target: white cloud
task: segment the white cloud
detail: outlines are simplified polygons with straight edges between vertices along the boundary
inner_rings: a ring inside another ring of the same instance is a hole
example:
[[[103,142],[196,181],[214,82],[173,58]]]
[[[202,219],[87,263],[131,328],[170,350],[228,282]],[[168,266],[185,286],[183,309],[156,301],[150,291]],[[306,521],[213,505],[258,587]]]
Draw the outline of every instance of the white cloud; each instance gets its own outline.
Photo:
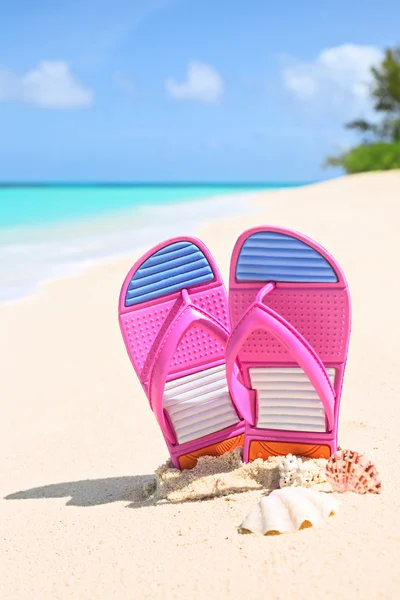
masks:
[[[336,104],[345,104],[354,107],[365,105],[368,101],[371,78],[370,67],[379,63],[383,55],[379,48],[372,46],[365,46],[349,44],[323,50],[313,61],[307,62],[292,59],[291,64],[284,67],[282,71],[282,76],[285,87],[303,101],[324,101]]]
[[[221,98],[224,91],[224,84],[223,80],[215,68],[209,65],[196,61],[191,61],[188,66],[187,80],[180,83],[171,78],[168,78],[165,85],[168,92],[172,97],[178,100],[195,100],[210,104],[217,103]]]
[[[6,69],[0,70],[0,101],[19,101],[43,108],[65,109],[70,108],[80,108],[90,106],[93,101],[93,92],[78,81],[71,73],[68,64],[62,61],[41,61],[37,67],[22,75],[18,75]]]

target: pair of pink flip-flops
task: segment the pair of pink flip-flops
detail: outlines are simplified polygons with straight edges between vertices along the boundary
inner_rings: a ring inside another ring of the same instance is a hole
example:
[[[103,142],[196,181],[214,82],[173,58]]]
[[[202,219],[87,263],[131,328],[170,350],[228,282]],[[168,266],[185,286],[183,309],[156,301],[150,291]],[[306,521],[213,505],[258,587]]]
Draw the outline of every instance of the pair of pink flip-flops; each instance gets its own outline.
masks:
[[[290,453],[314,457],[328,457],[337,450],[337,429],[340,399],[350,333],[350,298],[344,274],[334,258],[323,248],[302,234],[284,229],[264,226],[245,231],[237,240],[232,255],[228,296],[217,267],[205,244],[194,238],[177,238],[165,241],[146,253],[130,270],[122,287],[119,304],[119,321],[127,351],[162,431],[174,465],[182,469],[194,467],[199,456],[221,454],[243,445],[243,461]]]

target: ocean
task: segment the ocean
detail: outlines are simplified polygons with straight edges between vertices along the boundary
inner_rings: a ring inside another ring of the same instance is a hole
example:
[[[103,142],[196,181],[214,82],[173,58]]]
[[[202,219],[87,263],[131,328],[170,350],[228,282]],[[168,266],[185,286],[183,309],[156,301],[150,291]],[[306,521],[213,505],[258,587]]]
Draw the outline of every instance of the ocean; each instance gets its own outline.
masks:
[[[78,272],[95,263],[136,251],[145,250],[164,239],[178,235],[193,235],[199,223],[214,218],[237,215],[249,210],[250,196],[259,191],[302,185],[298,183],[283,184],[268,183],[264,184],[176,185],[171,184],[131,185],[66,185],[0,186],[0,303],[16,302],[37,289],[42,282]]]

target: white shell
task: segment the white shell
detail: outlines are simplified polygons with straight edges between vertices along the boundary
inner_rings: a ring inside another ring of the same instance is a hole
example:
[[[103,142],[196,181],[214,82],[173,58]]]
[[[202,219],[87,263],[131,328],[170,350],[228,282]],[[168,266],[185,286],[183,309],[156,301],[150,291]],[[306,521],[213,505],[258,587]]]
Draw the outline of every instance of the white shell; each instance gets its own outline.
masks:
[[[247,516],[240,527],[242,532],[250,532],[265,535],[274,535],[292,532],[312,526],[316,527],[320,525],[330,516],[337,512],[339,504],[337,500],[328,494],[298,487],[288,487],[273,491],[270,495],[263,497]]]

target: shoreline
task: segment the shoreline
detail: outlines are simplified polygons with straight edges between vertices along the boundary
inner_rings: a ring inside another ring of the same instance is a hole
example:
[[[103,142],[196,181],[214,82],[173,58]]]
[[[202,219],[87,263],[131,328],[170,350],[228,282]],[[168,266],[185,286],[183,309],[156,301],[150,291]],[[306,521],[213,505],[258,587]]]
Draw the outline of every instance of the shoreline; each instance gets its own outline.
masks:
[[[0,189],[13,188],[39,187],[43,188],[62,187],[100,187],[128,187],[132,188],[139,187],[152,187],[156,188],[160,187],[185,188],[191,187],[204,188],[208,187],[217,188],[230,188],[234,189],[240,187],[251,189],[252,188],[265,189],[263,190],[272,189],[298,187],[313,184],[321,181],[295,182],[248,182],[244,181],[230,182],[213,181],[205,182],[196,181],[158,182],[139,182],[141,181],[129,182],[118,181],[114,182],[61,182],[23,182],[19,183],[15,182],[0,182]]]
[[[25,292],[17,292],[11,299],[0,295],[0,306],[11,306],[41,295],[50,283],[84,274],[89,269],[108,264],[114,261],[123,261],[127,257],[132,256],[132,263],[152,245],[163,239],[177,235],[190,235],[197,237],[198,231],[201,235],[210,217],[219,223],[231,221],[235,217],[248,216],[250,205],[255,216],[263,211],[263,203],[267,199],[303,190],[308,194],[308,190],[318,191],[321,187],[339,185],[341,181],[357,181],[375,174],[362,174],[349,177],[345,176],[315,183],[293,184],[283,184],[279,187],[232,194],[224,194],[168,204],[141,206],[129,210],[121,209],[91,217],[36,226],[27,225],[0,229],[8,243],[0,245],[0,256],[6,252],[8,247],[18,247],[18,250],[24,250],[26,236],[32,238],[27,244],[29,252],[36,243],[40,244],[63,238],[64,244],[72,248],[70,263],[62,264],[65,257],[61,257],[57,272],[43,275],[34,282],[29,283],[29,290]],[[128,247],[105,250],[101,256],[85,254],[74,261],[74,253],[79,242],[84,243],[87,239],[100,238],[109,235],[130,234],[138,224],[134,222],[144,212],[146,221],[146,212],[157,208],[171,218],[185,207],[190,212],[195,213],[181,229],[174,227],[172,233],[159,231],[154,235],[150,235],[151,241],[144,240],[135,247]],[[198,219],[198,212],[207,207],[217,207],[217,215],[203,215]],[[227,215],[226,211],[233,208],[234,215]],[[288,226],[287,221],[276,224]],[[0,265],[0,279],[7,280],[1,273]],[[253,220],[251,224],[256,225],[259,221]]]
[[[138,207],[134,210],[117,210],[111,213],[90,218],[39,226],[23,226],[6,229],[0,249],[0,257],[3,253],[3,274],[0,267],[0,279],[5,282],[3,289],[7,287],[7,272],[12,282],[15,276],[6,260],[11,257],[19,261],[19,256],[28,251],[32,258],[35,251],[38,256],[33,268],[44,271],[28,283],[28,291],[24,293],[20,291],[25,281],[19,281],[17,290],[11,298],[0,294],[0,306],[8,306],[23,301],[36,294],[45,286],[52,282],[84,272],[89,268],[115,261],[122,260],[127,256],[138,256],[160,240],[179,235],[194,235],[203,222],[207,222],[212,211],[213,218],[219,221],[225,219],[227,210],[238,215],[247,214],[258,195],[257,192],[244,193],[238,192],[236,194],[215,196],[190,200],[163,205],[155,205]],[[160,219],[160,212],[163,223],[161,227],[153,224],[155,219]],[[54,254],[58,255],[58,260],[53,261]],[[136,236],[135,243],[131,241],[132,236]]]
[[[326,185],[331,185],[344,180],[355,179],[361,176],[354,176],[350,178],[345,176],[322,182],[298,184],[282,184],[275,188],[221,195],[188,200],[169,204],[142,206],[129,210],[121,209],[105,214],[68,221],[69,220],[37,226],[26,225],[2,229],[3,239],[8,240],[8,244],[0,244],[0,255],[5,254],[8,248],[15,247],[18,251],[32,251],[37,243],[41,244],[63,238],[64,245],[71,248],[70,263],[62,265],[66,256],[62,256],[56,273],[46,273],[28,284],[29,289],[24,292],[17,291],[11,298],[6,298],[0,294],[0,307],[14,305],[42,295],[42,291],[51,283],[85,273],[89,269],[126,259],[130,255],[135,260],[152,245],[164,239],[178,235],[191,235],[195,237],[204,230],[204,226],[211,218],[219,223],[229,221],[233,218],[247,216],[250,211],[257,215],[262,211],[265,199],[293,192],[297,190],[316,190]],[[89,253],[74,260],[74,254],[79,243],[85,243],[86,239],[102,238],[106,235],[130,234],[138,224],[134,222],[143,213],[146,222],[146,212],[157,208],[171,218],[184,207],[193,214],[182,228],[174,226],[172,233],[158,231],[150,237],[151,241],[144,240],[135,247],[127,247],[105,250],[100,257]],[[205,207],[217,208],[217,214],[202,214],[199,220],[199,214]],[[0,280],[6,281],[3,287],[7,286],[7,277],[2,276],[0,264]],[[226,214],[228,209],[233,210],[233,215]],[[252,224],[256,225],[258,221],[253,219]],[[52,251],[51,245],[48,254]]]

